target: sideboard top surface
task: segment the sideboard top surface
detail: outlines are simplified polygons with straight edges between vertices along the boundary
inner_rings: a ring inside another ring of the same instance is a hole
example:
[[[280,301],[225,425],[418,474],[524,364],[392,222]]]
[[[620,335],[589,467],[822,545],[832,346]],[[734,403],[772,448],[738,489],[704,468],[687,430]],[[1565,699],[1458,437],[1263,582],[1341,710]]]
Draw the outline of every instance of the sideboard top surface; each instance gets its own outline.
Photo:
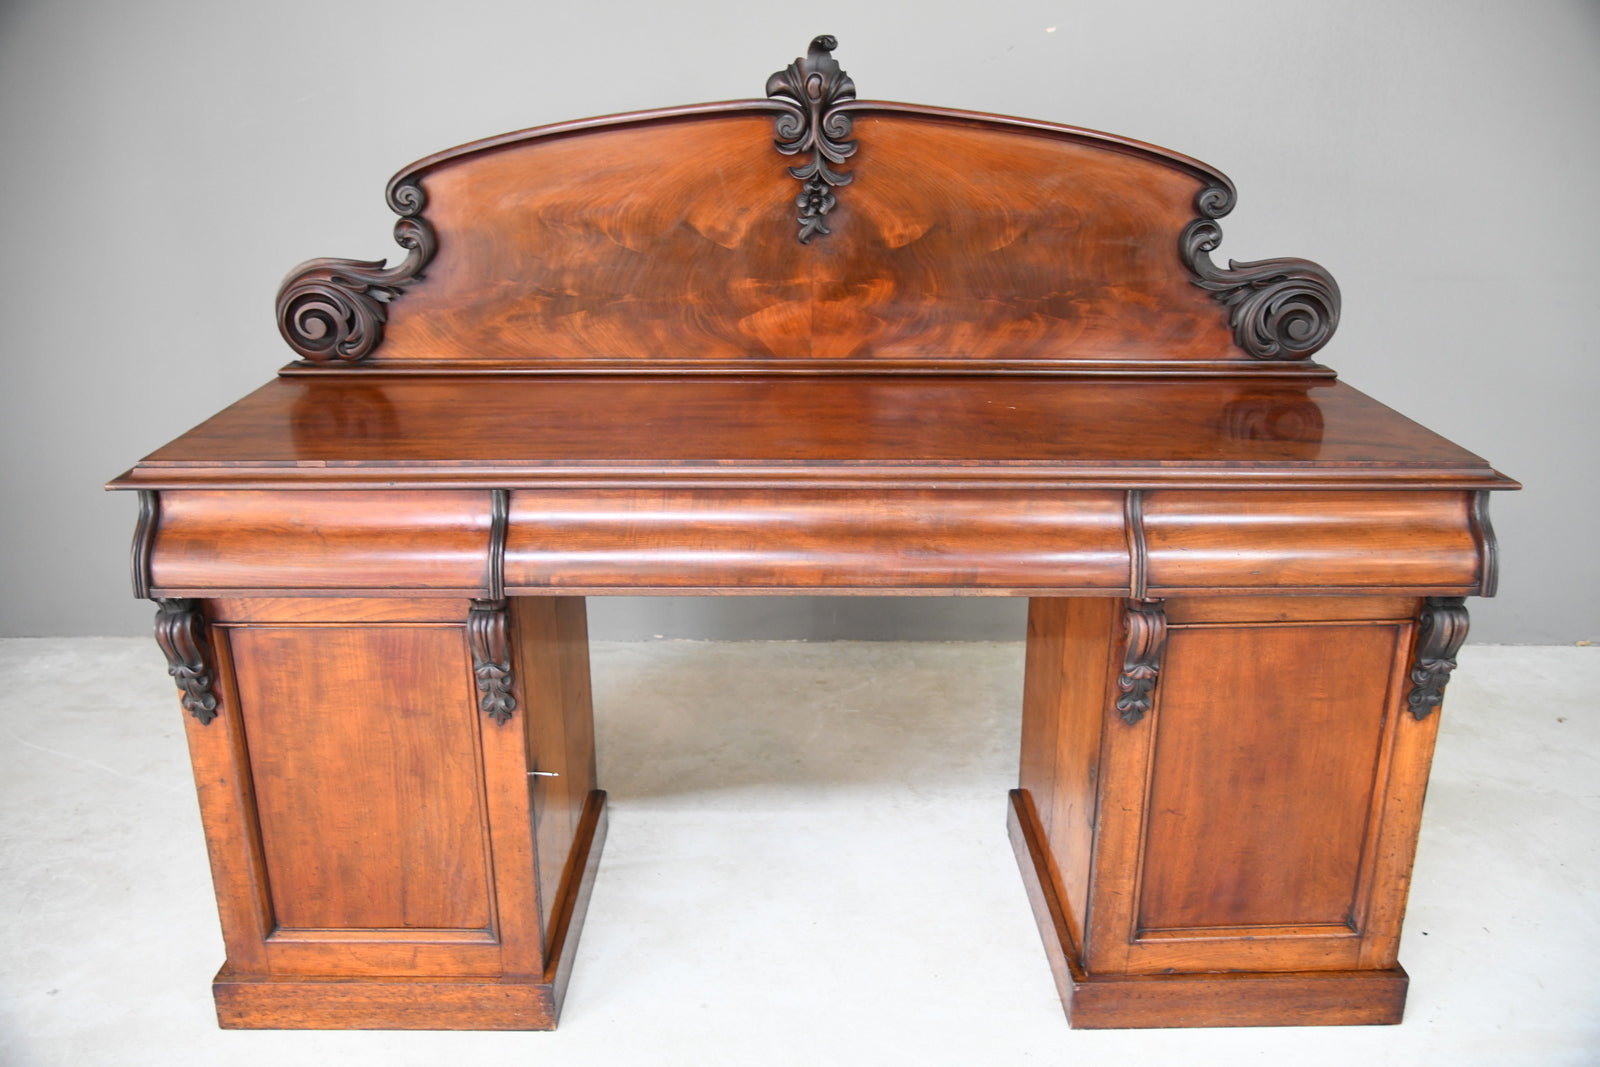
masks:
[[[112,485],[118,487],[242,486],[247,482],[405,487],[442,484],[512,486],[546,478],[598,477],[656,481],[701,477],[750,481],[1023,478],[1069,484],[1283,484],[1506,489],[1515,485],[1479,458],[1347,385],[1333,380],[1097,380],[979,376],[922,378],[850,376],[720,378],[694,377],[414,378],[353,374],[278,378],[157,451]]]

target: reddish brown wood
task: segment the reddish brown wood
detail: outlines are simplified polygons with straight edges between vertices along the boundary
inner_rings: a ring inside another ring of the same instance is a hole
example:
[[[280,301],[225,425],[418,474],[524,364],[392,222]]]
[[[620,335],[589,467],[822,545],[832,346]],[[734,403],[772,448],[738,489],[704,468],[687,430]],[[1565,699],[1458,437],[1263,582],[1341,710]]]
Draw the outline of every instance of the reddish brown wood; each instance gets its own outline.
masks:
[[[1192,279],[1175,250],[1205,182],[1186,167],[1041,130],[1023,131],[983,119],[855,110],[854,182],[827,224],[847,239],[804,246],[794,239],[793,179],[773,161],[770,108],[593,129],[581,137],[541,138],[434,166],[421,178],[440,245],[423,282],[395,301],[376,361],[492,360],[581,366],[595,360],[675,358],[728,364],[749,358],[853,360],[1240,359],[1223,311]]]
[[[249,625],[228,630],[238,699],[248,739],[258,819],[278,929],[404,929],[481,931],[486,941],[492,923],[486,834],[478,778],[477,723],[472,703],[461,699],[467,662],[458,627],[412,626],[369,627]]]
[[[567,865],[588,799],[596,787],[596,780],[585,605],[581,598],[520,598],[512,601],[517,637],[517,669],[528,701],[527,764],[532,772],[527,783],[537,817],[535,828],[542,917],[547,929],[552,924]]]
[[[1409,976],[1400,966],[1342,971],[1165,973],[1144,975],[1097,975],[1084,972],[1066,908],[1052,879],[1050,852],[1023,790],[1013,790],[1008,811],[1008,830],[1063,1005],[1073,1029],[1188,1027],[1397,1024],[1402,1021]]]
[[[362,589],[405,590],[414,595],[483,595],[488,585],[489,494],[485,492],[196,492],[163,494],[160,524],[151,550],[152,594],[172,596],[191,589],[213,596],[225,590],[237,594]]]
[[[1404,713],[1404,682],[1414,639],[1415,600],[1388,598],[1243,598],[1169,599],[1168,635],[1152,712],[1131,725],[1118,713],[1111,678],[1125,635],[1113,600],[1094,613],[1082,602],[1035,601],[1031,610],[1021,786],[1015,801],[1028,833],[1015,839],[1042,886],[1033,893],[1047,947],[1057,944],[1072,968],[1056,968],[1065,999],[1096,992],[1091,1025],[1257,1025],[1294,1023],[1310,1003],[1331,1006],[1396,968],[1395,955],[1435,725]],[[1204,996],[1175,978],[1220,971],[1287,975],[1275,1017],[1270,986],[1252,987],[1240,1022],[1186,1023]],[[1342,992],[1305,974],[1326,971],[1355,986]],[[1053,729],[1057,742],[1053,768],[1041,760],[1039,749]],[[1060,679],[1097,676],[1108,681],[1067,687]],[[1346,1021],[1376,1021],[1367,1005]]]
[[[330,487],[353,483],[379,488],[473,486],[482,488],[599,483],[653,487],[683,481],[788,489],[816,482],[874,486],[984,481],[1028,485],[1505,489],[1516,485],[1478,458],[1340,382],[1271,380],[1025,379],[1002,376],[895,379],[868,377],[733,379],[691,377],[558,378],[483,381],[350,375],[277,379],[148,457],[113,487]]]
[[[1082,920],[1087,911],[1105,708],[1108,699],[1112,649],[1103,636],[1111,632],[1119,602],[1109,598],[1037,598],[1030,599],[1023,701],[1021,791],[1033,809],[1038,830],[1050,846],[1040,852],[1052,866],[1053,883],[1064,901],[1063,918],[1075,943],[1083,942]]]
[[[1056,977],[1074,1027],[1398,1022],[1407,979],[1394,960],[1435,729],[1432,708],[1465,627],[1459,597],[1493,592],[1498,570],[1485,493],[1516,485],[1473,456],[1305,363],[1338,322],[1338,288],[1325,270],[1301,259],[1222,266],[1212,258],[1235,193],[1225,177],[1196,160],[1120,138],[1036,122],[858,100],[821,42],[760,100],[568,123],[451,149],[405,169],[387,189],[405,262],[312,261],[280,290],[279,325],[304,361],[111,483],[142,494],[133,558],[136,593],[164,600],[160,637],[180,685],[228,956],[214,990],[223,1026],[549,1028],[556,1022],[606,824],[597,786],[582,593],[1031,594],[1021,770],[1011,830]]]
[[[559,589],[665,590],[725,586],[799,590],[853,590],[888,588],[903,591],[1072,585],[1084,589],[1119,589],[1129,582],[1120,493],[1104,491],[1054,495],[993,491],[881,491],[864,500],[859,492],[832,490],[781,494],[736,490],[665,490],[642,495],[626,490],[592,489],[579,494],[557,491],[515,491],[506,554],[506,586],[512,593]]]
[[[548,1028],[553,1027],[603,835],[603,796],[593,788],[592,740],[565,736],[590,730],[580,603],[549,601],[517,618],[536,621],[541,609],[559,622],[554,642],[531,637],[513,680],[519,710],[502,724],[479,712],[462,614],[447,618],[448,601],[235,599],[216,602],[210,636],[219,653],[219,717],[190,736],[230,957],[217,986],[219,1017],[228,1026],[287,1026]],[[564,739],[553,763],[573,771],[559,795],[540,796],[530,782],[530,756],[551,736]]]
[[[1455,588],[1463,594],[1477,590],[1485,563],[1471,529],[1472,494],[1395,492],[1217,494],[1179,491],[1151,491],[1144,496],[1144,524],[1149,553],[1149,590],[1153,596],[1179,592],[1260,588],[1315,591],[1341,588],[1381,590]]]

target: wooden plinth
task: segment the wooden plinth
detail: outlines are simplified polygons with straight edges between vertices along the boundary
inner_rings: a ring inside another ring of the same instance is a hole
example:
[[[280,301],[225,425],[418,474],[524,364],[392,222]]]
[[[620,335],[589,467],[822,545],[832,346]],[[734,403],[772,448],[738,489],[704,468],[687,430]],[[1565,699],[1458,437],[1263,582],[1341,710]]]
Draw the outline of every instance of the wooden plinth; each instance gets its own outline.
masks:
[[[1090,975],[1083,971],[1059,895],[1055,890],[1041,836],[1021,790],[1012,790],[1008,812],[1008,830],[1069,1024],[1074,1029],[1254,1026],[1395,1024],[1402,1021],[1408,978],[1402,967],[1371,971],[1227,972],[1138,975]]]
[[[226,965],[214,979],[213,992],[220,1026],[229,1029],[541,1030],[552,1030],[556,1027],[607,830],[605,792],[595,790],[585,808],[552,931],[550,965],[539,979],[476,977],[457,978],[253,976],[234,974]]]

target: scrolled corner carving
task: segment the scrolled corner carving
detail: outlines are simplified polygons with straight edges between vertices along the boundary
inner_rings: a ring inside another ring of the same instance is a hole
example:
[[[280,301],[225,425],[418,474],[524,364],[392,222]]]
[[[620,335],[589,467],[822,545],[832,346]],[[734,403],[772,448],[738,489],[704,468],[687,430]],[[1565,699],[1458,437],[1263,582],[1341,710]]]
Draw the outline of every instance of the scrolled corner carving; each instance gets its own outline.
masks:
[[[1122,667],[1116,679],[1117,696],[1115,706],[1125,724],[1135,725],[1152,709],[1154,690],[1158,681],[1167,632],[1167,623],[1162,601],[1135,598],[1126,602],[1125,612],[1126,640]]]
[[[414,179],[391,185],[386,198],[391,209],[401,216],[394,226],[394,239],[408,254],[397,266],[385,268],[385,261],[360,261],[332,258],[314,259],[295,268],[281,285],[275,304],[280,334],[301,357],[316,362],[359,362],[380,345],[387,317],[387,305],[423,277],[423,271],[438,249],[433,227],[420,215],[426,205],[426,194]]]
[[[1218,267],[1209,256],[1222,242],[1221,226],[1215,221],[1230,212],[1236,199],[1232,189],[1212,184],[1196,195],[1195,206],[1201,217],[1190,222],[1180,237],[1180,257],[1193,276],[1192,283],[1206,290],[1229,311],[1229,320],[1237,345],[1254,358],[1265,360],[1304,360],[1328,343],[1338,325],[1341,300],[1338,285],[1327,270],[1310,260],[1287,258],[1247,262],[1229,260],[1227,269]]]
[[[474,600],[469,611],[467,630],[479,700],[479,709],[498,724],[503,725],[510,720],[517,706],[515,696],[508,627],[507,608],[505,600]]]
[[[1469,618],[1464,597],[1427,597],[1419,614],[1415,656],[1409,675],[1412,687],[1407,697],[1407,705],[1414,718],[1419,721],[1426,719],[1442,702],[1444,688],[1457,664],[1455,658],[1466,638],[1469,626]]]
[[[154,635],[168,662],[168,669],[182,694],[182,706],[202,725],[208,725],[217,715],[217,699],[214,688],[214,664],[205,635],[205,622],[196,600],[178,598],[159,599]]]
[[[851,183],[853,176],[834,169],[830,164],[841,165],[857,150],[857,143],[848,139],[854,125],[848,113],[837,109],[843,102],[855,99],[855,85],[830,53],[839,45],[832,35],[821,35],[811,41],[807,54],[769,77],[766,86],[766,96],[786,106],[775,119],[775,146],[784,156],[812,152],[811,161],[788,169],[791,176],[804,183],[796,199],[799,242],[808,244],[813,237],[830,233],[823,219],[838,205],[832,189]]]

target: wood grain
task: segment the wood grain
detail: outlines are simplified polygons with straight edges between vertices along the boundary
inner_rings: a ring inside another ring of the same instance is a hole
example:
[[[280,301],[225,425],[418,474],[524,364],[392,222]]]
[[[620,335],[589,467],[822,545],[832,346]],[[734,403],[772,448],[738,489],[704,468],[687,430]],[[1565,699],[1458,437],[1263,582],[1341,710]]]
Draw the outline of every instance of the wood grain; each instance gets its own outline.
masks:
[[[552,929],[559,895],[588,799],[596,787],[593,722],[585,606],[582,598],[518,598],[511,601],[516,637],[517,670],[527,708],[526,759],[530,774],[526,783],[534,816],[542,924],[546,930]]]
[[[1081,951],[1067,919],[1067,910],[1052,879],[1049,851],[1023,790],[1013,790],[1008,809],[1008,832],[1064,1009],[1073,1029],[1108,1029],[1186,1027],[1346,1025],[1398,1024],[1402,1021],[1409,978],[1400,966],[1345,971],[1124,974],[1090,974],[1080,965]]]
[[[977,481],[1022,485],[1221,486],[1516,487],[1482,460],[1341,383],[1324,381],[1028,379],[1011,377],[730,379],[685,377],[502,379],[415,379],[351,374],[346,376],[278,378],[147,458],[113,486],[273,486],[282,489],[362,483],[377,488],[605,484],[650,486],[683,482],[791,487],[798,484],[921,485]]]
[[[467,682],[470,674],[458,628],[416,627],[363,628],[246,626],[229,631],[242,718],[250,740],[250,761],[274,912],[279,928],[490,930],[489,876],[478,770],[477,724]]]
[[[1120,602],[1109,598],[1034,598],[1030,599],[1024,683],[1022,764],[1018,783],[1033,805],[1057,888],[1065,903],[1064,919],[1075,943],[1082,944],[1084,932],[1080,924],[1087,911],[1095,826],[1097,818],[1102,732],[1111,672],[1111,641]]]
[[[1263,588],[1325,590],[1344,588],[1382,590],[1456,588],[1464,594],[1476,590],[1484,562],[1470,525],[1471,494],[1395,492],[1210,494],[1179,491],[1151,491],[1144,498],[1144,524],[1149,553],[1149,588],[1152,596],[1183,591]]]
[[[664,590],[722,586],[799,590],[892,588],[913,589],[1056,587],[1119,589],[1129,582],[1120,494],[1105,491],[1055,495],[984,491],[895,491],[866,494],[835,490],[783,495],[739,490],[664,490],[650,494],[594,488],[581,493],[523,490],[513,492],[506,555],[506,588],[513,593],[569,589]]]
[[[1203,934],[1211,927],[1330,926],[1356,931],[1358,880],[1371,821],[1397,628],[1390,626],[1283,626],[1268,628],[1172,628],[1163,672],[1164,692],[1152,761],[1137,925],[1142,939],[1158,929]]]
[[[1193,284],[1177,253],[1178,238],[1208,180],[1165,157],[1120,150],[1064,132],[910,111],[855,109],[854,181],[827,223],[842,240],[802,245],[794,239],[793,181],[772,147],[770,110],[764,108],[593,128],[578,136],[538,138],[437,163],[420,176],[440,245],[422,281],[396,300],[374,361],[491,360],[582,366],[596,360],[731,362],[748,359],[1181,360],[1239,360],[1223,309]]]
[[[427,493],[383,492],[201,492],[163,493],[160,526],[151,552],[152,592],[160,596],[172,589],[200,589],[207,594],[355,589],[407,590],[414,595],[478,595],[487,587],[489,494],[463,491]]]
[[[1048,885],[1049,938],[1074,947],[1073,965],[1092,982],[1123,975],[1196,974],[1215,971],[1352,973],[1393,968],[1431,736],[1403,710],[1402,686],[1414,632],[1415,598],[1228,597],[1167,599],[1168,637],[1151,712],[1133,725],[1117,714],[1111,680],[1125,636],[1117,600],[1039,600],[1030,612],[1021,801],[1038,842],[1028,847]]]

